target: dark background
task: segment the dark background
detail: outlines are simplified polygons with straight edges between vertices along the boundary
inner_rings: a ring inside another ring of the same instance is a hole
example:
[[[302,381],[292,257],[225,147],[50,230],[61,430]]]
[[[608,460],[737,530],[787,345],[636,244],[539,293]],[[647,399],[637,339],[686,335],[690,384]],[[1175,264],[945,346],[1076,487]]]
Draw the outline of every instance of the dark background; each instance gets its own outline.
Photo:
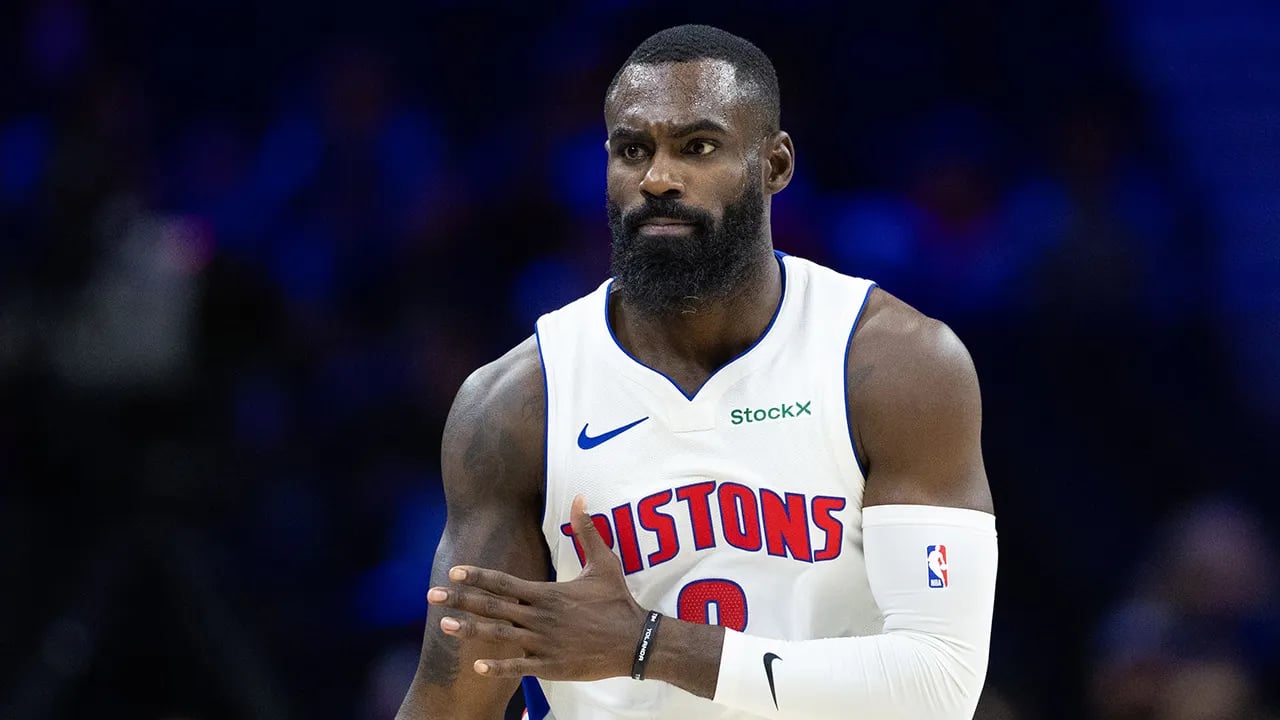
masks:
[[[1001,564],[991,665],[980,718],[1254,719],[1280,707],[1280,615],[1275,598],[1280,332],[1280,4],[1247,0],[968,2],[590,2],[545,6],[449,2],[9,0],[0,10],[0,718],[386,718],[394,714],[416,663],[430,560],[444,518],[437,460],[442,419],[464,376],[529,335],[536,315],[591,290],[607,273],[602,105],[604,87],[633,47],[653,31],[686,21],[710,22],[751,39],[773,58],[783,87],[783,124],[797,144],[797,178],[773,203],[777,247],[866,277],[953,327],[971,348],[984,386],[986,459],[1000,519]]]

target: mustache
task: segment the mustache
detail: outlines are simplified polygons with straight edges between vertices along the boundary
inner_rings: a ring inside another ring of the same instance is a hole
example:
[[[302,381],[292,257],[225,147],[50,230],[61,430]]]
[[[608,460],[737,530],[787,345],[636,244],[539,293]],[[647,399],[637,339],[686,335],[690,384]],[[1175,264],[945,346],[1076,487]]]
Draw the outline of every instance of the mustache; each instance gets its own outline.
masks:
[[[709,213],[689,207],[672,198],[656,198],[648,197],[644,204],[622,215],[622,225],[628,233],[635,233],[643,223],[658,218],[667,218],[691,223],[700,228],[709,228],[714,224],[714,220]]]

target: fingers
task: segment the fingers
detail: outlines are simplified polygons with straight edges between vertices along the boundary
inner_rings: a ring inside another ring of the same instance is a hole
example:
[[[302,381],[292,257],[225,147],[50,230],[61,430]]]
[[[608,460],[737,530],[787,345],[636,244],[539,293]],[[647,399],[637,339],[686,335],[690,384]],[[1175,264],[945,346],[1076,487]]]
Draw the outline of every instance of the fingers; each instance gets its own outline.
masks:
[[[533,651],[539,644],[539,636],[532,631],[506,623],[489,621],[482,618],[462,618],[447,616],[440,620],[440,628],[445,634],[463,639],[514,645],[526,651]]]
[[[482,589],[494,594],[530,603],[538,599],[541,594],[541,587],[551,583],[539,583],[525,580],[500,571],[470,566],[459,566],[449,569],[449,579],[453,582]]]
[[[508,677],[541,676],[539,672],[543,672],[545,663],[533,658],[516,658],[501,660],[477,660],[473,665],[473,669],[478,673],[487,677]]]
[[[614,558],[613,554],[609,549],[591,517],[586,510],[586,503],[584,495],[577,495],[574,499],[571,506],[571,522],[575,535],[583,549],[588,564],[603,562],[606,558]]]
[[[427,599],[430,604],[458,609],[487,619],[508,621],[520,625],[527,625],[533,614],[532,608],[507,598],[500,597],[482,589],[458,586],[448,588],[436,587],[428,591]]]

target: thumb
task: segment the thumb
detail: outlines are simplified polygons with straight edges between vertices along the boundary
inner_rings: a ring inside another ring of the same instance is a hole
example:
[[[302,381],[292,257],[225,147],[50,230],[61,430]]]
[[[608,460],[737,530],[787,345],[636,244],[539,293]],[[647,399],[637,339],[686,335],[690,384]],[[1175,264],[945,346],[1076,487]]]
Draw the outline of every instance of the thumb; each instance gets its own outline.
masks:
[[[587,512],[585,498],[582,494],[575,496],[571,506],[570,520],[576,537],[583,550],[587,566],[596,565],[614,557],[592,518]]]

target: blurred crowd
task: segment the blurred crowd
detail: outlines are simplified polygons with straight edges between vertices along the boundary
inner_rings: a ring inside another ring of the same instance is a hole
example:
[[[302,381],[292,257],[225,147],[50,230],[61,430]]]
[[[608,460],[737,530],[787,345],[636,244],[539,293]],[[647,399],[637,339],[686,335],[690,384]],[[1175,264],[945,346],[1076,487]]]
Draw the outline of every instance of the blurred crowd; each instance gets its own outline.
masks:
[[[536,316],[594,288],[608,273],[601,116],[604,88],[633,46],[653,31],[685,21],[711,22],[753,40],[772,57],[782,82],[783,124],[797,142],[797,179],[773,203],[777,247],[868,278],[956,329],[973,353],[985,391],[984,446],[999,518],[1002,557],[991,668],[980,719],[1253,720],[1280,714],[1280,610],[1275,599],[1276,447],[1243,401],[1250,384],[1219,352],[1232,320],[1212,311],[1215,288],[1202,271],[1217,262],[1213,225],[1121,57],[1104,3],[789,3],[786,11],[739,3],[600,2],[545,8],[448,2],[409,3],[15,0],[0,12],[0,381],[0,718],[390,718],[416,665],[429,565],[444,518],[438,468],[440,430],[454,392],[469,372],[529,335]]]

